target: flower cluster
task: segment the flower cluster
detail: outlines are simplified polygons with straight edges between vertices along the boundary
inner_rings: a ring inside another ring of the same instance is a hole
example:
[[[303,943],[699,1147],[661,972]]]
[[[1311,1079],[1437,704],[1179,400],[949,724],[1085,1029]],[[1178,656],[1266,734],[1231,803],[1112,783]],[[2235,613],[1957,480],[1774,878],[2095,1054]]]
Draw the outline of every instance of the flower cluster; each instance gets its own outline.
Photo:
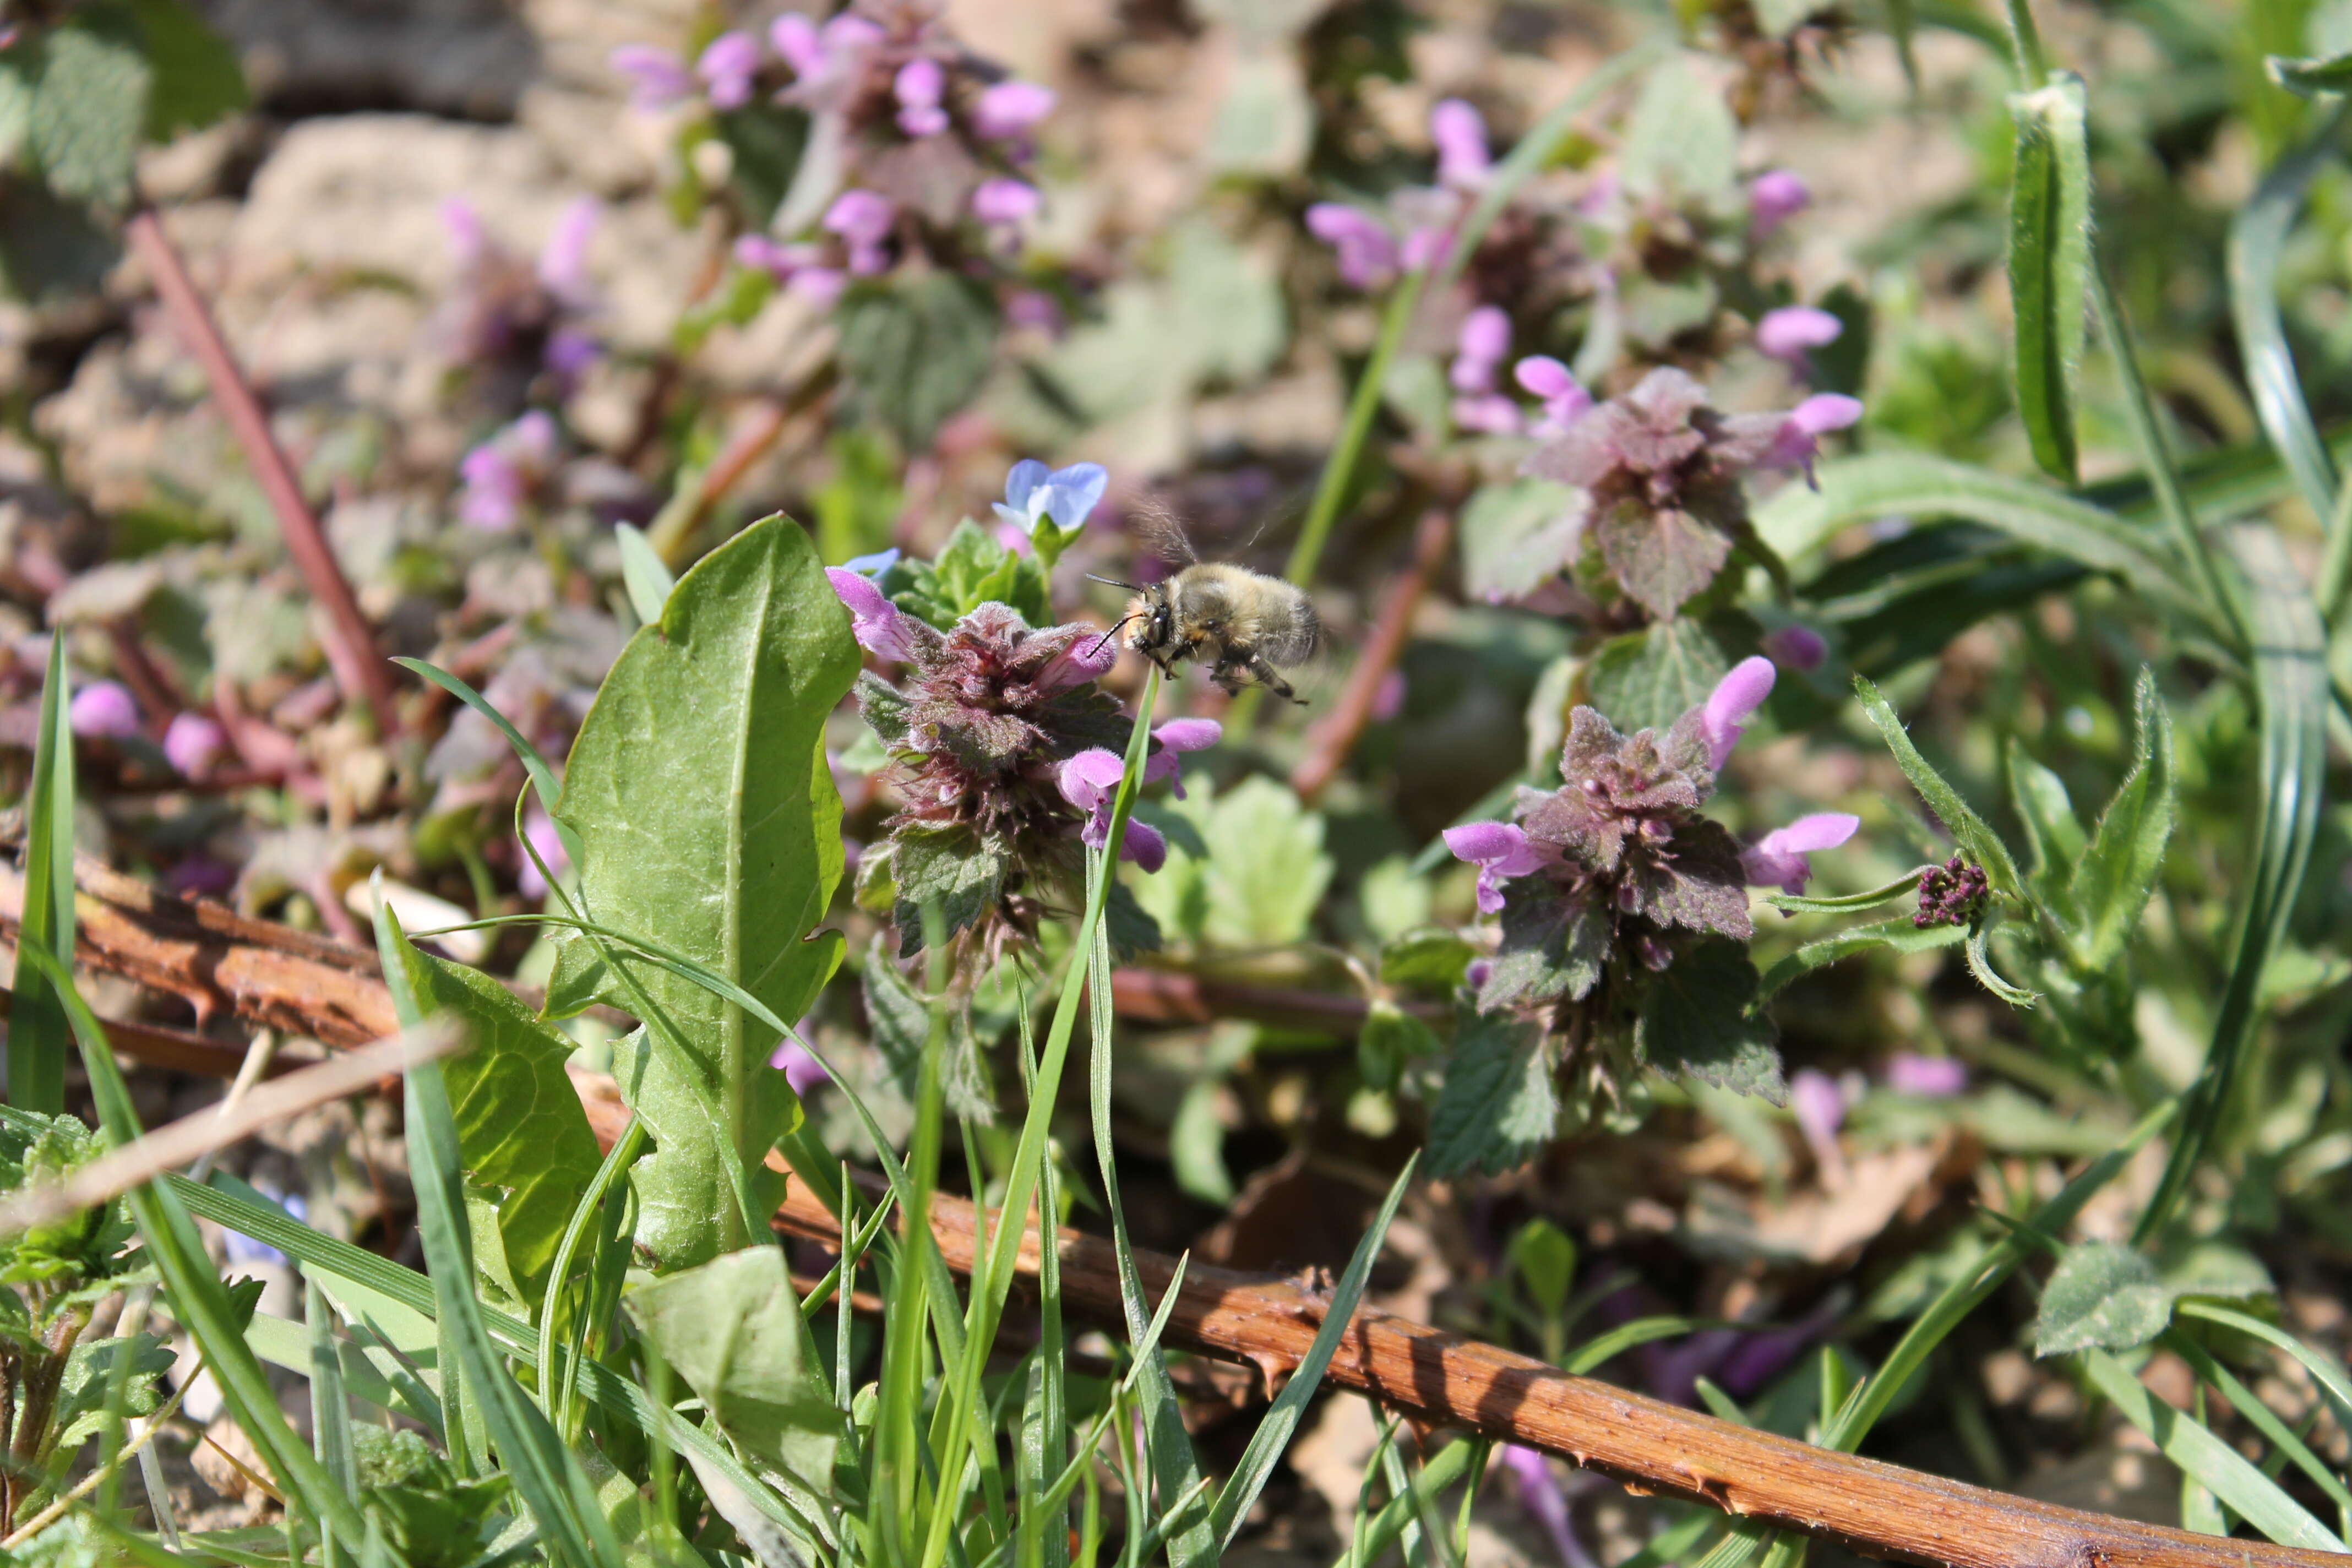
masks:
[[[1986,872],[1956,854],[1939,867],[1930,867],[1922,874],[1918,889],[1918,905],[1913,918],[1914,927],[1923,929],[1942,925],[1961,926],[1973,924],[1982,912],[1989,889]]]
[[[1788,413],[1728,416],[1711,407],[1705,387],[1685,373],[1670,367],[1653,370],[1630,392],[1569,418],[1560,435],[1528,459],[1526,471],[1580,488],[1588,497],[1586,530],[1618,587],[1657,618],[1665,618],[1709,585],[1750,527],[1742,476],[1757,469],[1800,468],[1810,474],[1821,435],[1851,425],[1862,412],[1856,400],[1835,394],[1816,394]]]
[[[467,452],[458,467],[462,487],[457,502],[457,517],[469,527],[493,531],[507,531],[544,500],[559,475],[562,444],[553,417],[543,410],[531,409]]]
[[[1607,1044],[1629,1027],[1652,981],[1711,937],[1745,943],[1752,934],[1746,886],[1758,882],[1799,890],[1811,872],[1805,854],[1843,844],[1860,825],[1852,815],[1815,813],[1746,848],[1700,811],[1752,714],[1772,689],[1775,671],[1769,659],[1750,657],[1727,674],[1703,704],[1690,709],[1663,733],[1647,728],[1627,737],[1589,706],[1574,709],[1560,765],[1563,787],[1549,793],[1522,788],[1510,823],[1478,823],[1446,830],[1445,840],[1456,857],[1479,866],[1478,908],[1501,917],[1499,949],[1476,983],[1477,1007],[1538,1014],[1570,1038]]]
[[[442,209],[457,279],[429,328],[446,363],[504,384],[493,390],[493,401],[509,407],[529,394],[543,373],[559,396],[604,351],[593,323],[601,305],[588,276],[587,255],[603,214],[599,203],[584,196],[565,207],[536,259],[515,255],[491,240],[472,205],[457,197]]]
[[[1394,279],[1400,268],[1415,271],[1441,262],[1450,247],[1454,231],[1491,174],[1491,159],[1484,121],[1475,107],[1456,98],[1435,104],[1430,121],[1431,139],[1438,155],[1434,185],[1411,188],[1394,194],[1384,215],[1334,201],[1316,204],[1305,214],[1308,232],[1334,247],[1341,280],[1359,289],[1377,289]]]

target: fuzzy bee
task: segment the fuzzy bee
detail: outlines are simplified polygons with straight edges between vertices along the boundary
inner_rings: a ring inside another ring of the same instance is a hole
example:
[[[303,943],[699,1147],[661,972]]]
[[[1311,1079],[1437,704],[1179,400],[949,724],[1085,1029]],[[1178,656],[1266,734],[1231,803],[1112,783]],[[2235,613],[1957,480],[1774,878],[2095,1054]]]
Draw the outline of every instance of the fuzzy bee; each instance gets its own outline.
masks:
[[[1276,667],[1297,666],[1313,655],[1320,634],[1320,622],[1307,595],[1287,582],[1233,563],[1201,561],[1178,521],[1164,512],[1150,512],[1143,520],[1143,531],[1157,553],[1182,563],[1173,576],[1149,587],[1106,578],[1095,579],[1135,593],[1110,637],[1133,624],[1126,645],[1172,676],[1179,662],[1207,666],[1213,680],[1231,694],[1251,683],[1264,686],[1283,699],[1302,703]]]

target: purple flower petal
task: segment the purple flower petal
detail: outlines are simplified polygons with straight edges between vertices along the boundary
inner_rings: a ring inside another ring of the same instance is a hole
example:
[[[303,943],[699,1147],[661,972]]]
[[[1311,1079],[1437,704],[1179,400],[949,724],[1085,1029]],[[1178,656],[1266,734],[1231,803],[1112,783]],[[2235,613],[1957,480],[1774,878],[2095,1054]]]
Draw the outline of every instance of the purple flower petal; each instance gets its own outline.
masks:
[[[1008,140],[1024,134],[1051,111],[1056,103],[1056,95],[1051,89],[1031,82],[1015,79],[995,83],[982,91],[973,105],[971,118],[974,130],[982,137],[992,140]]]
[[[1018,179],[1000,175],[982,182],[972,194],[971,204],[974,214],[982,223],[997,228],[1016,226],[1035,215],[1043,202],[1037,188]]]
[[[488,252],[489,244],[478,211],[467,198],[453,196],[443,202],[440,211],[452,258],[461,271],[469,269],[479,263]]]
[[[1717,685],[1702,708],[1701,729],[1709,744],[1710,767],[1720,770],[1744,731],[1745,722],[1769,695],[1777,674],[1770,659],[1752,655],[1733,668]]]
[[[583,196],[566,205],[537,261],[537,275],[543,285],[561,300],[576,305],[587,300],[591,290],[586,267],[587,253],[602,215],[602,205],[595,198]]]
[[[1084,637],[1054,659],[1038,676],[1036,685],[1047,691],[1062,689],[1099,679],[1115,666],[1120,650],[1116,637],[1107,633]],[[1024,547],[1029,545],[1028,536],[1016,534]]]
[[[1522,357],[1514,366],[1513,378],[1523,390],[1547,400],[1582,391],[1580,384],[1564,363],[1548,354]]]
[[[1815,813],[1801,817],[1786,826],[1773,830],[1741,853],[1743,871],[1747,882],[1758,886],[1776,886],[1790,895],[1801,895],[1811,873],[1807,852],[1834,848],[1847,842],[1860,827],[1859,817],[1845,813]]]
[[[74,733],[88,737],[121,738],[137,734],[141,727],[137,703],[128,689],[116,681],[97,681],[74,693],[68,705],[68,724]]]
[[[1064,797],[1083,811],[1092,811],[1108,804],[1124,776],[1124,760],[1106,748],[1092,748],[1076,753],[1063,763],[1057,777],[1057,785]]]
[[[1800,624],[1790,624],[1767,634],[1761,640],[1762,650],[1779,665],[1805,674],[1818,669],[1825,660],[1828,649],[1826,642],[1817,631]]]
[[[1758,176],[1749,190],[1753,233],[1759,237],[1769,233],[1811,203],[1811,192],[1800,176],[1785,170],[1769,170]]]
[[[1441,184],[1461,188],[1475,188],[1484,184],[1492,166],[1484,120],[1473,106],[1460,99],[1447,99],[1433,106],[1431,118],[1431,135],[1438,153],[1438,177]]]
[[[1168,843],[1160,831],[1144,823],[1130,820],[1126,828],[1121,846],[1121,859],[1135,862],[1146,873],[1155,873],[1165,865]]]
[[[1889,1060],[1885,1073],[1887,1086],[1897,1092],[1928,1098],[1947,1098],[1965,1091],[1969,1075],[1966,1065],[1953,1058],[1901,1051]]]
[[[197,777],[208,772],[226,746],[226,736],[220,724],[194,711],[184,711],[175,715],[168,725],[162,746],[172,765],[184,776]]]
[[[788,1036],[777,1045],[769,1060],[769,1065],[782,1071],[795,1094],[804,1098],[817,1088],[830,1081],[830,1076],[815,1057]]]
[[[821,306],[830,305],[847,287],[848,274],[840,268],[818,267],[803,267],[793,272],[787,291]]]
[[[1816,1069],[1805,1068],[1794,1074],[1790,1082],[1790,1105],[1801,1130],[1824,1165],[1835,1163],[1836,1151],[1835,1135],[1842,1123],[1845,1110],[1844,1096],[1834,1079]]]
[[[839,598],[853,616],[853,634],[859,645],[880,657],[901,662],[912,661],[914,652],[908,627],[903,614],[885,597],[873,581],[855,571],[841,567],[827,567],[825,575]]]
[[[758,39],[746,31],[728,31],[712,39],[697,61],[696,72],[705,83],[711,107],[724,111],[740,108],[750,100],[760,58]]]
[[[1500,1444],[1495,1454],[1522,1510],[1546,1532],[1565,1568],[1590,1568],[1591,1559],[1576,1540],[1570,1525],[1567,1500],[1543,1454],[1524,1445]]]
[[[624,45],[613,50],[607,60],[614,70],[629,79],[632,89],[631,107],[640,112],[656,112],[668,108],[693,95],[696,79],[674,53],[646,45]]]
[[[1783,419],[1769,446],[1759,460],[1763,466],[1803,469],[1809,483],[1812,481],[1811,463],[1818,453],[1818,436],[1848,426],[1859,420],[1864,408],[1857,399],[1836,394],[1818,394],[1804,400]]]
[[[788,13],[778,17],[771,26],[769,38],[771,46],[798,77],[808,77],[821,70],[825,59],[816,24],[808,17],[795,13]]]
[[[831,204],[821,223],[826,230],[840,236],[853,247],[874,247],[888,237],[896,216],[890,200],[877,193],[859,188],[844,192]]]
[[[1305,216],[1308,232],[1335,247],[1341,279],[1354,289],[1375,288],[1392,273],[1398,259],[1395,242],[1386,228],[1367,214],[1343,204],[1321,203],[1309,207]]]
[[[534,808],[525,816],[524,835],[530,847],[549,869],[560,877],[571,865],[561,834],[552,819],[542,810]],[[530,854],[522,854],[517,879],[518,890],[527,899],[544,899],[551,888]]]
[[[1222,724],[1214,720],[1193,718],[1171,720],[1155,728],[1151,734],[1167,750],[1176,752],[1191,752],[1207,749],[1218,743],[1222,737]]]
[[[1476,361],[1491,367],[1498,364],[1509,353],[1512,332],[1510,318],[1506,311],[1493,305],[1482,305],[1472,310],[1465,320],[1457,336],[1457,349],[1460,358]]]
[[[1843,322],[1832,313],[1810,306],[1790,306],[1768,311],[1757,321],[1754,336],[1757,348],[1767,355],[1802,369],[1809,363],[1809,351],[1836,341],[1843,334]]]
[[[944,73],[938,61],[927,57],[919,57],[901,67],[894,79],[893,89],[895,98],[902,108],[931,108],[940,103],[945,83]]]
[[[1520,409],[1512,400],[1498,394],[1487,393],[1458,397],[1453,402],[1451,412],[1454,424],[1465,432],[1494,435],[1516,435],[1520,428]]]

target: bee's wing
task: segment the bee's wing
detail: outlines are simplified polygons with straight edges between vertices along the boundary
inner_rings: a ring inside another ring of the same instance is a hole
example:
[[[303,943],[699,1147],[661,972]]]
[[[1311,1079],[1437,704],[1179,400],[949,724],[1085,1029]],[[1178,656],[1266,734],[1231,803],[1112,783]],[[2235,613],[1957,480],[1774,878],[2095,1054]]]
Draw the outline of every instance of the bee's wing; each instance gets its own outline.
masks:
[[[1148,495],[1136,503],[1130,516],[1130,531],[1146,551],[1172,564],[1182,566],[1196,563],[1200,559],[1181,520],[1163,502]]]

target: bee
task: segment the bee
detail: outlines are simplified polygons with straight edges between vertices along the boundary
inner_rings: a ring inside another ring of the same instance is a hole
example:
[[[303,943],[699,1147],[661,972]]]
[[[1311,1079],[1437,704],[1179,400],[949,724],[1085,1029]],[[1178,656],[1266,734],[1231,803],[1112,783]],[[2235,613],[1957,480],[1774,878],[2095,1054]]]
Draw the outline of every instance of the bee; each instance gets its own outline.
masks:
[[[1166,674],[1172,676],[1179,662],[1207,666],[1213,681],[1232,694],[1246,684],[1262,685],[1285,700],[1304,703],[1276,667],[1300,665],[1314,654],[1322,626],[1308,596],[1288,582],[1232,563],[1201,561],[1179,522],[1164,512],[1147,512],[1141,528],[1156,552],[1182,563],[1175,574],[1158,584],[1146,586],[1099,577],[1094,579],[1134,593],[1122,618],[1105,637],[1114,637],[1132,624],[1126,646],[1153,661]]]

